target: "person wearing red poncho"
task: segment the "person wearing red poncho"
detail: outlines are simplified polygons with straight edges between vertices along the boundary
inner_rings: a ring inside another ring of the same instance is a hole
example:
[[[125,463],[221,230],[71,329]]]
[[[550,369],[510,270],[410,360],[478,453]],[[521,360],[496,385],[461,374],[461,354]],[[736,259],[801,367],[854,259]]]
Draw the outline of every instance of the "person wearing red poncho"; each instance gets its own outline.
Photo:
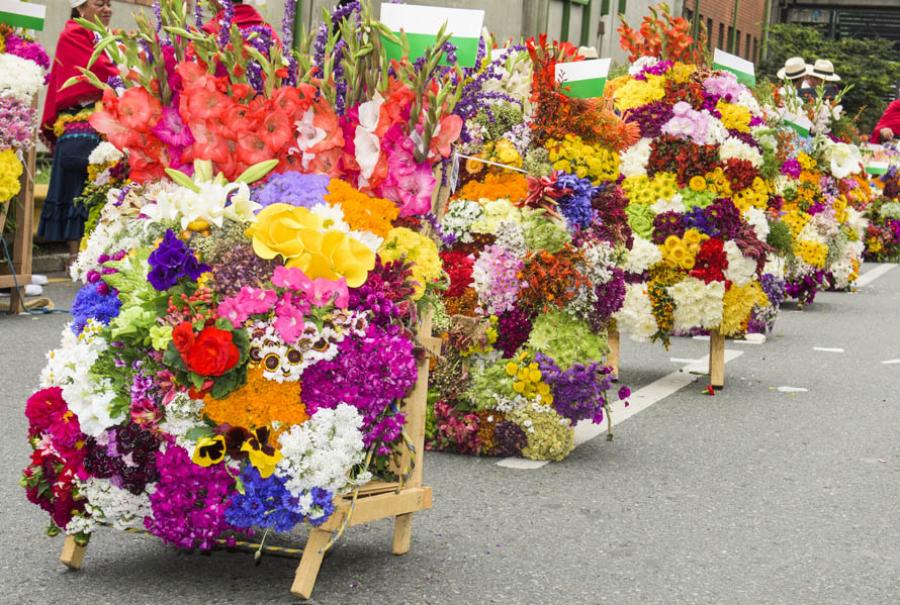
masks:
[[[889,104],[889,105],[874,128],[869,141],[874,144],[878,144],[900,138],[900,97]]]
[[[59,37],[48,83],[48,90],[41,122],[41,134],[54,149],[51,177],[47,196],[41,212],[38,234],[44,241],[66,241],[69,247],[69,263],[73,262],[78,251],[88,213],[83,206],[72,203],[81,194],[86,180],[89,154],[101,142],[98,133],[89,125],[88,120],[96,103],[102,96],[102,91],[85,81],[63,89],[64,83],[72,77],[81,75],[80,68],[86,67],[94,50],[96,41],[94,33],[78,24],[74,19],[79,17],[93,21],[97,19],[107,27],[112,15],[111,0],[70,0],[72,13]],[[106,54],[101,54],[90,70],[104,83],[118,74],[118,70]]]
[[[231,23],[236,26],[241,31],[253,28],[262,28],[267,30],[272,40],[278,41],[278,36],[254,7],[248,4],[244,4],[242,0],[233,0],[230,4],[233,11]],[[211,34],[218,34],[221,27],[220,23],[224,20],[228,8],[226,4],[228,0],[214,0],[219,9],[215,17],[202,26],[202,30]]]

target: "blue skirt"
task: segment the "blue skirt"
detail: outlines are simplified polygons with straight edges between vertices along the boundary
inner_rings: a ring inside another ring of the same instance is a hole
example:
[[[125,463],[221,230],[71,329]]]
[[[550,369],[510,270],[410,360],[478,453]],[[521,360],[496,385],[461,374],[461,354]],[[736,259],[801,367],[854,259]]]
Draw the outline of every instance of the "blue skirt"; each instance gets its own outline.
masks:
[[[101,140],[96,134],[78,133],[76,134],[64,134],[58,141],[55,148],[48,194],[43,206],[39,223],[38,236],[48,242],[80,240],[84,234],[84,225],[89,213],[83,204],[75,205],[72,201],[81,195],[87,176],[88,157]]]

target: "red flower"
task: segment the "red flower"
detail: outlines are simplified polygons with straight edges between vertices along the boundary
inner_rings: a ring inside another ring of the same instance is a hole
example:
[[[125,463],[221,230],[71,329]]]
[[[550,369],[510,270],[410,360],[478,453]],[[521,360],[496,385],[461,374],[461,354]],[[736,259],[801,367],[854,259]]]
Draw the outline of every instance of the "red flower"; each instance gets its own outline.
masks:
[[[182,322],[173,329],[172,336],[173,343],[178,351],[183,355],[184,355],[191,349],[195,342],[195,337],[193,328],[190,322]]]
[[[714,281],[725,281],[724,270],[728,267],[727,255],[724,251],[723,239],[718,238],[711,238],[703,242],[696,256],[695,264],[694,268],[689,272],[691,276],[702,280],[708,284]]]
[[[140,131],[148,131],[154,127],[161,117],[162,111],[159,101],[150,95],[145,88],[138,86],[128,89],[119,100],[118,105],[119,116],[122,124],[128,128]]]
[[[67,405],[62,396],[62,390],[58,387],[53,387],[40,390],[32,395],[26,402],[25,414],[29,422],[29,435],[34,436],[45,432],[67,412]]]
[[[182,352],[182,357],[190,371],[203,376],[221,376],[233,368],[239,361],[240,353],[233,341],[232,332],[210,326],[203,329],[195,340],[193,344],[186,352]]]

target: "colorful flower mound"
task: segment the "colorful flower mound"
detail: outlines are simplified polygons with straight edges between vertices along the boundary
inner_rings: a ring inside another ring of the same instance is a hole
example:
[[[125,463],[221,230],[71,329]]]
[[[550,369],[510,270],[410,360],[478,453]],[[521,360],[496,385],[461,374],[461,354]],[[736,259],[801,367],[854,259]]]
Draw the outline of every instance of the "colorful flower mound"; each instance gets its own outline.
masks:
[[[628,75],[611,82],[611,97],[626,121],[638,124],[643,138],[620,154],[623,189],[629,201],[625,211],[634,236],[622,266],[628,283],[623,307],[615,316],[620,328],[636,340],[659,339],[668,346],[670,334],[717,330],[728,337],[743,334],[749,330],[752,313],[773,304],[761,287],[762,276],[779,271],[767,261],[774,259],[774,249],[768,242],[771,222],[777,222],[776,208],[766,175],[767,157],[771,155],[763,113],[751,93],[729,73],[709,71],[689,64],[643,57],[634,63]]]
[[[624,210],[626,199],[615,183],[618,173],[618,153],[585,129],[580,134],[559,132],[559,123],[552,123],[553,137],[546,132],[549,122],[536,122],[534,116],[547,113],[543,98],[552,97],[555,108],[562,102],[551,94],[532,95],[533,103],[525,104],[519,84],[490,78],[495,71],[523,70],[531,55],[506,47],[493,58],[487,55],[472,81],[491,83],[479,115],[500,116],[484,124],[477,117],[465,152],[473,157],[461,172],[462,185],[445,206],[439,230],[445,246],[441,254],[450,283],[442,298],[449,318],[445,351],[432,375],[428,447],[468,454],[525,457],[538,460],[562,460],[573,450],[574,425],[579,422],[601,423],[608,418],[610,376],[602,361],[606,351],[606,328],[625,297],[624,273],[615,268],[630,232]]]
[[[881,187],[881,195],[876,198],[866,212],[870,222],[866,230],[866,259],[878,262],[900,262],[900,169],[896,166],[892,166],[886,173],[874,181],[875,185]]]
[[[119,96],[107,91],[108,124],[123,118],[128,132],[110,131],[112,145],[127,156],[134,182],[112,186],[72,274],[86,283],[77,296],[60,346],[49,353],[38,391],[25,404],[33,453],[22,480],[29,499],[51,514],[52,529],[85,540],[98,525],[140,526],[177,548],[205,550],[258,528],[286,533],[299,524],[323,525],[335,511],[335,500],[373,479],[398,480],[391,462],[408,451],[402,402],[420,377],[414,347],[418,300],[424,306],[445,283],[437,243],[423,234],[428,224],[414,217],[422,208],[402,202],[402,195],[375,197],[346,174],[328,170],[318,144],[333,137],[335,157],[353,157],[343,110],[323,92],[287,84],[259,89],[201,70],[205,49],[199,41],[169,75],[170,96],[155,97],[138,83]],[[432,160],[398,156],[410,135],[396,125],[408,122],[410,103],[419,94],[408,79],[395,81],[391,99],[375,95],[393,139],[385,151],[382,182],[397,186]],[[299,121],[310,120],[303,160],[294,163],[287,153],[275,158],[278,139],[286,133],[285,148],[299,144],[290,124],[269,130],[264,119],[253,130],[268,138],[260,155],[223,143],[213,127],[253,119],[254,111],[270,117],[281,111]],[[176,132],[151,125],[154,113],[169,127],[190,116],[179,132],[193,132],[191,164],[178,171],[167,165]],[[454,138],[451,122],[431,140],[440,147]],[[375,131],[379,111],[356,110]],[[164,156],[156,157],[152,137],[166,138]],[[320,120],[334,118],[335,132],[318,131]],[[128,55],[122,59],[136,70],[132,82],[142,82],[138,65]],[[94,164],[117,163],[121,158],[109,153]],[[169,67],[166,49],[152,63]],[[424,99],[441,85],[430,79]],[[215,56],[224,64],[236,58],[226,53]],[[163,14],[179,15],[173,3]]]
[[[32,148],[37,124],[36,111],[31,104],[44,84],[45,74],[49,66],[49,60],[42,46],[31,38],[24,30],[0,23],[0,205],[6,204],[20,192],[20,179],[25,168],[20,160],[21,152]]]

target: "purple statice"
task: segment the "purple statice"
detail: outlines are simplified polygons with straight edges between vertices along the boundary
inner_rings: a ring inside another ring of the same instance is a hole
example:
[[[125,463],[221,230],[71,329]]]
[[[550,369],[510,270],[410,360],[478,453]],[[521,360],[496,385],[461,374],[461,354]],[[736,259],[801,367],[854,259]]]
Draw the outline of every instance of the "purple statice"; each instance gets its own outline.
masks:
[[[289,532],[304,519],[298,500],[285,486],[286,479],[275,474],[263,479],[258,470],[247,464],[242,471],[240,477],[243,490],[233,495],[225,512],[225,520],[233,526],[245,529],[258,528],[272,529],[278,532]]]
[[[521,102],[510,95],[500,92],[486,90],[485,84],[492,80],[502,80],[506,74],[504,66],[507,54],[498,54],[497,58],[483,70],[476,73],[475,68],[464,68],[465,77],[459,98],[452,112],[463,119],[463,126],[460,136],[460,141],[465,144],[474,141],[474,136],[467,127],[469,123],[475,124],[474,119],[481,111],[489,112],[493,104],[498,101],[507,102],[521,107]],[[513,46],[505,52],[510,53],[525,51],[525,46]],[[455,80],[456,76],[451,73],[451,77]]]
[[[450,248],[456,241],[457,237],[453,234],[449,233],[445,233],[440,222],[432,211],[423,216],[431,227],[434,233],[441,241],[444,247]],[[446,178],[446,170],[442,172],[442,176]]]
[[[719,231],[715,226],[711,224],[709,218],[703,208],[696,206],[685,212],[682,218],[685,229],[695,229],[711,237],[718,235]]]
[[[603,406],[607,404],[606,391],[612,386],[608,368],[603,367],[597,362],[586,364],[574,364],[564,371],[548,356],[538,352],[535,359],[539,365],[544,382],[550,385],[553,396],[553,404],[558,414],[574,423],[589,419],[596,425],[603,421]]]
[[[612,269],[612,278],[606,282],[595,286],[596,301],[594,305],[594,312],[592,318],[592,323],[603,325],[608,322],[612,315],[621,309],[625,299],[626,291],[625,272],[619,268]]]
[[[36,115],[34,110],[17,98],[0,96],[0,149],[11,148],[15,150],[26,150],[30,148],[33,140],[32,135],[34,128]]]
[[[122,303],[115,291],[107,287],[101,288],[105,283],[99,281],[95,283],[89,283],[81,288],[76,295],[71,307],[71,313],[74,318],[70,328],[76,335],[82,332],[88,320],[92,319],[105,325],[119,315]]]
[[[162,29],[163,21],[162,17],[161,4],[160,0],[154,0],[152,6],[152,10],[154,15],[155,23],[155,27],[156,33],[158,38],[164,35],[164,39],[168,39],[166,34],[164,34]]]
[[[203,10],[201,2],[199,0],[194,3],[194,17],[195,25],[198,29],[202,27],[205,23],[205,19]]]
[[[533,323],[533,317],[517,307],[498,315],[497,338],[493,348],[502,352],[504,358],[512,358],[516,352],[529,338]]]
[[[253,199],[264,207],[277,203],[283,203],[295,206],[310,208],[318,204],[324,203],[324,197],[328,192],[329,176],[321,174],[307,174],[290,171],[274,175],[262,186],[256,189],[253,194]]]
[[[219,30],[218,42],[221,47],[224,47],[228,45],[234,16],[234,5],[232,0],[219,0],[220,5],[223,7],[221,20],[219,22],[220,32]]]
[[[178,238],[174,231],[168,228],[161,243],[148,257],[148,264],[152,267],[146,278],[157,291],[165,291],[175,286],[184,277],[196,282],[202,273],[210,270],[209,266],[199,262],[194,253],[185,242]]]
[[[509,421],[502,421],[496,425],[493,435],[493,448],[492,452],[494,455],[508,457],[517,457],[521,455],[521,451],[527,446],[527,436],[523,429],[513,422]]]
[[[724,240],[733,239],[742,231],[742,223],[741,214],[730,198],[719,198],[703,210],[705,214],[711,230],[716,230],[715,236],[721,236]]]
[[[586,228],[591,224],[595,214],[592,205],[592,200],[594,188],[589,179],[579,177],[573,174],[559,172],[554,187],[558,190],[564,192],[559,198],[558,205],[561,213],[566,220],[567,226],[570,231],[575,231]]]
[[[682,238],[686,230],[685,224],[680,213],[673,211],[666,211],[655,216],[653,220],[653,227],[652,242],[658,245],[662,245],[671,236]]]
[[[446,62],[451,65],[456,64],[457,60],[456,49],[458,48],[449,40],[443,44],[442,50],[445,56]]]
[[[334,408],[343,403],[355,406],[363,417],[364,444],[368,447],[377,443],[379,454],[390,454],[390,445],[400,438],[405,416],[399,412],[395,402],[406,396],[417,380],[417,368],[412,342],[402,334],[398,326],[380,327],[371,324],[363,338],[346,338],[340,343],[338,355],[332,360],[320,361],[306,370],[302,376],[304,401],[311,416],[320,408]]]
[[[297,0],[285,0],[281,31],[281,36],[283,47],[289,50],[293,48],[294,38],[294,27],[297,5]]]
[[[224,464],[203,467],[193,463],[188,452],[179,446],[169,443],[164,451],[157,452],[156,462],[159,478],[154,492],[150,495],[151,515],[144,519],[145,528],[165,542],[186,550],[198,549],[209,552],[216,544],[216,539],[226,531],[237,529],[226,521],[225,514],[234,491],[234,480]]]
[[[632,109],[626,112],[624,118],[626,122],[636,122],[639,126],[641,132],[641,136],[647,138],[655,138],[661,135],[663,126],[673,117],[672,104],[661,101],[656,101],[637,108]]]
[[[272,260],[263,259],[256,255],[251,245],[246,244],[240,244],[226,250],[212,265],[213,287],[214,291],[222,297],[236,296],[242,286],[247,286],[257,288],[263,287],[273,274],[276,263]]]
[[[783,163],[780,169],[781,174],[791,177],[795,179],[799,178],[802,168],[797,158],[790,158]]]
[[[96,437],[88,437],[84,447],[85,451],[84,468],[93,477],[107,479],[115,486],[137,495],[145,491],[147,484],[157,481],[159,474],[156,464],[160,442],[154,434],[133,423],[106,429]]]

